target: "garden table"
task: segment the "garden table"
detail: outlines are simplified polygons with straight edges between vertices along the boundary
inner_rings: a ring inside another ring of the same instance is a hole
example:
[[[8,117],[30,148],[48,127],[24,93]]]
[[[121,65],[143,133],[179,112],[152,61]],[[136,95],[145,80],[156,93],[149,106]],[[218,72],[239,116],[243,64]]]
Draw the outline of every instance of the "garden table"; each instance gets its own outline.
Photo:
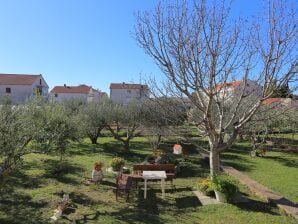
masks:
[[[143,171],[144,187],[144,199],[146,199],[147,195],[147,180],[161,180],[162,198],[164,198],[165,192],[165,179],[167,178],[166,173],[165,171]]]

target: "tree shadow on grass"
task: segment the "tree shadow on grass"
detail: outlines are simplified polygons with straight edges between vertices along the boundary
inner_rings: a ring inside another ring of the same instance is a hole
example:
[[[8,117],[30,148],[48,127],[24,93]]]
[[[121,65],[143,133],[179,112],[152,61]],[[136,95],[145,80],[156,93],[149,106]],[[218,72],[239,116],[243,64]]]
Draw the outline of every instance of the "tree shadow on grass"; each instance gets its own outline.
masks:
[[[99,153],[103,151],[101,144],[95,144],[87,143],[79,142],[81,143],[76,143],[72,144],[68,151],[68,154],[75,155],[90,155],[90,153]]]
[[[91,222],[89,221],[94,221],[99,220],[97,219],[101,216],[99,215],[104,215],[107,213],[101,213],[98,211],[93,212],[95,213],[90,213],[83,215],[83,217],[79,219],[77,219],[73,221],[66,218],[63,219],[66,219],[74,223],[75,224],[85,224]]]
[[[240,171],[250,171],[254,169],[255,169],[255,164],[254,166],[253,162],[246,158],[240,155],[228,153],[221,155],[221,160],[222,160],[224,165],[226,165],[231,166]],[[252,160],[254,159],[252,158],[251,158]]]
[[[202,205],[199,201],[197,197],[195,196],[184,196],[186,197],[177,198],[175,199],[176,203],[176,207],[179,209],[195,208]]]
[[[254,212],[259,212],[266,213],[272,215],[280,215],[280,214],[276,208],[277,207],[271,206],[273,205],[267,202],[264,202],[248,198],[246,199],[249,201],[245,202],[235,203],[234,205],[243,210]]]
[[[42,183],[43,182],[39,179],[41,178],[30,177],[32,176],[27,175],[21,170],[16,170],[7,180],[4,186],[6,188],[19,188],[30,189],[39,188]]]
[[[98,221],[99,224],[101,219],[106,217],[113,218],[114,222],[118,223],[119,222],[124,221],[127,223],[136,223],[136,222],[148,224],[156,223],[157,224],[161,224],[165,222],[158,216],[160,211],[158,207],[159,203],[155,195],[154,190],[148,190],[147,200],[143,199],[143,191],[140,191],[137,196],[137,200],[132,202],[132,198],[129,203],[125,202],[126,206],[121,208],[116,211],[110,211],[112,212],[104,211],[95,211],[91,213],[88,213],[79,218],[75,220],[68,220],[78,224],[83,224],[88,223],[91,221]],[[118,203],[123,203],[120,197]]]
[[[133,163],[140,162],[144,161],[147,155],[146,153],[138,153],[137,151],[133,150],[125,151],[125,150],[121,144],[114,142],[110,142],[112,143],[104,143],[102,146],[105,154],[107,154],[113,157],[115,157],[115,156],[124,158],[127,161]],[[147,148],[145,143],[134,143],[132,149],[138,149]]]
[[[208,176],[209,172],[209,168],[206,168],[199,165],[188,162],[186,163],[180,163],[180,170],[177,175],[177,177],[185,178],[192,177],[204,177]]]
[[[0,191],[0,211],[6,215],[6,217],[0,219],[0,224],[15,224],[34,223],[39,224],[47,222],[42,217],[42,213],[40,208],[45,207],[49,204],[45,201],[33,201],[31,196],[27,195],[23,193],[21,194],[16,192],[13,188],[6,187]]]
[[[82,176],[84,171],[85,171],[83,168],[78,165],[73,164],[66,161],[62,162],[62,166],[58,160],[48,159],[44,161],[44,167],[43,167],[46,171],[44,175],[43,174],[43,178],[51,178],[56,180],[62,183],[76,185],[81,184],[81,180],[78,180],[73,178],[68,175],[71,175]]]
[[[285,166],[294,168],[298,168],[298,163],[295,161],[285,157],[281,156],[267,156],[267,155],[262,158],[263,159],[276,161],[278,162]]]

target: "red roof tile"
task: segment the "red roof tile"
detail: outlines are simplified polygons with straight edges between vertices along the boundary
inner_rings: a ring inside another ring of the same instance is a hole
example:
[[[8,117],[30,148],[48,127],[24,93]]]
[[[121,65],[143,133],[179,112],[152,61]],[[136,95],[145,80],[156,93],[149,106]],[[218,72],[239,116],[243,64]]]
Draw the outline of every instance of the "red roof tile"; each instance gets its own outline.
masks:
[[[92,87],[85,85],[80,85],[78,86],[55,86],[51,91],[51,93],[75,93],[88,94],[92,88]]]
[[[17,74],[0,74],[0,85],[32,85],[35,81],[41,77],[41,75],[35,75]]]
[[[281,103],[284,98],[269,98],[265,99],[262,103],[265,105],[270,105],[274,103]]]
[[[236,87],[240,85],[243,81],[241,81],[237,80],[239,81],[234,81],[229,83],[225,83],[216,85],[216,89],[219,90],[223,88],[225,88]]]
[[[119,83],[111,83],[110,85],[110,89],[149,89],[147,85],[139,84],[135,84]]]

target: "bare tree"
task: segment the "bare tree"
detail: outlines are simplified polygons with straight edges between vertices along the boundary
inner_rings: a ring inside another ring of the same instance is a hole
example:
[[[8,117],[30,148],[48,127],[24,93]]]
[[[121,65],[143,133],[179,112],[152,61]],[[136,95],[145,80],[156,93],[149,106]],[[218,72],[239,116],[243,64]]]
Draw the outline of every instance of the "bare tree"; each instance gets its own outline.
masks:
[[[194,107],[201,114],[195,122],[196,126],[209,138],[210,171],[211,177],[220,172],[220,152],[229,148],[236,139],[238,133],[257,111],[263,101],[271,96],[274,91],[272,83],[275,82],[274,88],[278,88],[286,83],[290,83],[292,87],[297,87],[297,71],[298,67],[297,46],[297,15],[289,6],[289,2],[273,1],[268,1],[265,7],[261,17],[247,21],[239,19],[235,20],[231,19],[231,3],[224,1],[214,1],[210,3],[203,0],[199,0],[189,5],[187,1],[165,4],[159,3],[153,12],[141,12],[136,15],[135,36],[137,42],[159,67],[164,74],[174,93],[178,92],[190,99]],[[239,91],[231,95],[229,89],[230,83],[235,80],[240,80]],[[248,85],[251,79],[260,89],[258,95],[249,90]]]

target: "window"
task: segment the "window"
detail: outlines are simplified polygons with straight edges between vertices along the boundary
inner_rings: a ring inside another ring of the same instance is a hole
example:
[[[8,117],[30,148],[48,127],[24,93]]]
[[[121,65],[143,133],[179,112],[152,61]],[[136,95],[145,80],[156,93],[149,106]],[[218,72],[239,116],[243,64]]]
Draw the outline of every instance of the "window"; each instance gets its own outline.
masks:
[[[42,85],[42,79],[40,79],[40,85]]]
[[[58,93],[55,93],[54,96],[57,97],[58,97]]]
[[[127,90],[127,93],[131,93],[131,90]]]
[[[43,95],[42,94],[42,87],[36,87],[38,88],[34,89],[34,95],[39,96]]]
[[[11,93],[11,88],[6,88],[6,93]]]

